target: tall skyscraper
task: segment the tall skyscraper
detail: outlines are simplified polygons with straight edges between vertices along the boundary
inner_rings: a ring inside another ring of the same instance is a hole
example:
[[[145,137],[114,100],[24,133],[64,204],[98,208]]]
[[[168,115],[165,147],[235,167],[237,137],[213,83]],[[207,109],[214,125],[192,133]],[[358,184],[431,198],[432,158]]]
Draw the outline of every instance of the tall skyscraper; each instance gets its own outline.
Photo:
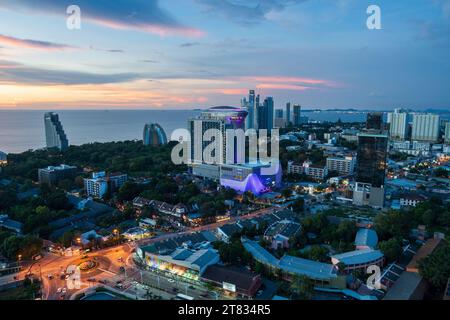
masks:
[[[267,97],[264,101],[264,102],[258,109],[258,129],[266,129],[269,131],[273,129],[274,127],[274,101],[272,97]]]
[[[301,105],[294,105],[293,108],[294,126],[298,127],[299,126],[300,126],[302,122],[301,119]]]
[[[257,115],[259,104],[259,95],[257,96],[256,97],[255,90],[250,90],[248,100],[244,97],[242,104],[242,108],[246,110],[248,114],[247,118],[246,119],[246,127],[245,125],[246,130],[251,129],[257,129]]]
[[[291,122],[291,104],[289,101],[286,105],[286,122],[288,126]]]
[[[51,112],[45,114],[44,119],[46,139],[47,148],[57,148],[62,151],[67,150],[69,145],[67,137],[65,133],[62,125],[57,114]]]
[[[446,144],[450,144],[450,122],[447,122],[445,125],[445,130],[444,141]]]
[[[383,128],[383,114],[380,112],[370,112],[372,113],[368,113],[367,118],[366,125],[366,129],[371,130],[382,130]]]
[[[155,123],[156,124],[146,124],[143,131],[143,141],[144,145],[151,146],[159,146],[167,144],[167,138],[166,134],[164,130],[160,125]]]
[[[357,153],[356,176],[355,175],[356,186],[354,192],[354,203],[358,205],[369,205],[379,207],[384,207],[384,191],[385,177],[387,165],[388,141],[388,136],[384,134],[366,132],[358,135],[358,148]]]
[[[278,110],[275,110],[275,117],[278,118],[284,118],[284,110],[280,109],[276,109]]]
[[[223,142],[222,157],[222,161],[226,162],[227,151],[226,130],[231,129],[236,130],[241,129],[245,131],[245,122],[248,112],[238,108],[226,106],[222,106],[220,107],[214,107],[204,112],[202,112],[200,116],[188,120],[188,128],[191,138],[191,158],[194,163],[199,164],[206,162],[211,164],[215,155],[206,155],[210,157],[206,159],[202,158],[204,149],[212,143],[209,141],[204,141],[203,137],[206,131],[210,129],[218,129],[222,134]],[[235,148],[234,153],[236,162],[236,150],[237,144],[235,143]]]
[[[390,139],[400,141],[406,140],[408,135],[407,136],[408,130],[408,113],[400,109],[396,109],[393,113],[389,113],[388,116],[388,123],[390,124],[389,135]]]
[[[433,114],[413,114],[412,134],[411,139],[414,141],[419,141],[436,142],[439,140],[440,126],[440,116]]]

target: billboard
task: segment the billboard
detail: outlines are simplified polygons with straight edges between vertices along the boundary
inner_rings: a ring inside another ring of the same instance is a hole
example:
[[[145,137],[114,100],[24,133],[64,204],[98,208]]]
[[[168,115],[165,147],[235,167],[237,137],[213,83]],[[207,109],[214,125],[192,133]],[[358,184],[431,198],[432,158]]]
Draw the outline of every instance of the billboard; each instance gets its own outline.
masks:
[[[236,285],[224,282],[223,283],[223,289],[234,293],[236,292]]]

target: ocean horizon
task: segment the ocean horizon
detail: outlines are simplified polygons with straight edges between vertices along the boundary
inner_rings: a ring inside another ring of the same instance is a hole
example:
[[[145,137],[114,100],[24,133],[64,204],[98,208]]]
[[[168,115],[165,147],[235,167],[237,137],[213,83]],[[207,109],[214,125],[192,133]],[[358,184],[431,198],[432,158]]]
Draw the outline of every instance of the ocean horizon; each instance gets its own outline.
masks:
[[[0,110],[0,151],[8,153],[20,153],[31,149],[33,150],[45,148],[44,114],[50,111],[58,113],[68,138],[70,145],[80,145],[89,143],[134,140],[142,140],[143,128],[146,123],[159,123],[165,131],[169,140],[174,129],[187,128],[187,120],[199,114],[202,110],[198,109],[188,110],[137,110],[100,109],[96,110]],[[349,110],[337,111],[328,111],[304,110],[305,115],[311,120],[336,122],[339,118],[344,122],[365,122],[367,111]],[[443,118],[450,118],[447,113]]]

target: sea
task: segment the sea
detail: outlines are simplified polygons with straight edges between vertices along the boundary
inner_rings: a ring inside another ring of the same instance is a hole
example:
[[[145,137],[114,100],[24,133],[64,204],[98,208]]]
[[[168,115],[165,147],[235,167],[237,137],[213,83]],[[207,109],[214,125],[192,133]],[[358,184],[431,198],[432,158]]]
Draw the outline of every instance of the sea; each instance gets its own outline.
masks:
[[[201,110],[51,110],[58,114],[71,145],[79,145],[96,142],[106,142],[132,140],[142,140],[143,128],[146,123],[158,123],[164,128],[169,140],[174,130],[187,128],[187,120],[199,114]],[[20,153],[31,149],[35,150],[45,147],[44,115],[46,111],[40,110],[0,110],[0,151],[7,153]],[[340,119],[344,122],[365,122],[367,115],[367,111],[306,111],[301,114],[314,121],[329,121],[334,122]]]

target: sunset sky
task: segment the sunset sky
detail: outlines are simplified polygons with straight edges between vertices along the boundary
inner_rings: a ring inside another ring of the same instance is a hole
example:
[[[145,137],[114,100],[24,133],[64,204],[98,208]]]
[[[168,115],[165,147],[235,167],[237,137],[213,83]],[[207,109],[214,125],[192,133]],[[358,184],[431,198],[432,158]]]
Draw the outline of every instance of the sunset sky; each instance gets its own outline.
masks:
[[[0,109],[89,109],[138,108],[179,109],[202,108],[214,105],[238,105],[249,89],[255,89],[263,96],[273,96],[277,107],[281,107],[288,101],[301,104],[306,108],[362,108],[391,109],[397,107],[450,109],[450,0],[410,0],[406,1],[378,0],[84,0],[0,0]],[[66,26],[66,8],[71,4],[79,5],[82,13],[82,30],[69,30]],[[371,4],[378,4],[382,11],[382,30],[368,30],[366,26],[367,8]]]

